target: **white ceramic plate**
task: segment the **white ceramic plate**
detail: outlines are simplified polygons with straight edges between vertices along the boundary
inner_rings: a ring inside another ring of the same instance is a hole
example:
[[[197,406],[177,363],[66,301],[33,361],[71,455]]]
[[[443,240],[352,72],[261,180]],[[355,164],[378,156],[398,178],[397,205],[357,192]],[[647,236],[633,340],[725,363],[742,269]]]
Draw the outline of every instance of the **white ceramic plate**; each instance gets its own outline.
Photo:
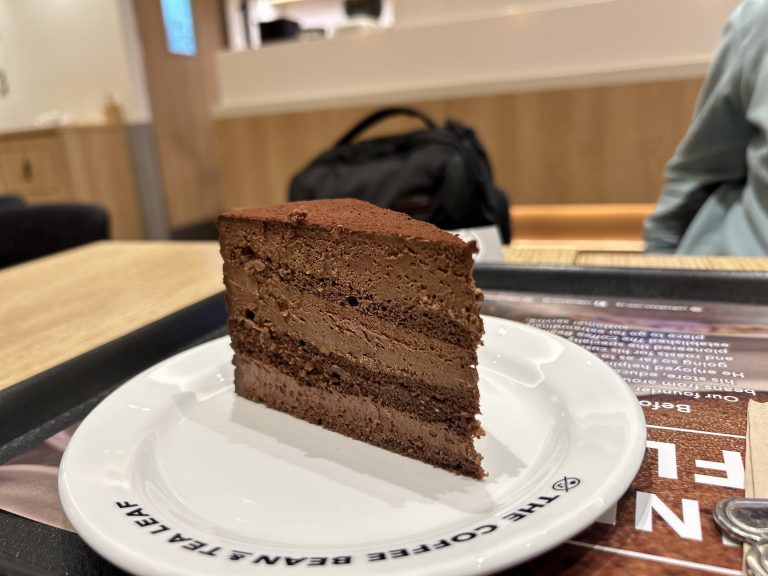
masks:
[[[175,356],[132,379],[101,403],[80,426],[64,456],[59,480],[60,494],[69,520],[87,543],[112,563],[136,575],[249,574],[265,569],[269,574],[482,574],[521,562],[561,543],[585,528],[620,498],[635,476],[644,454],[645,424],[638,402],[624,382],[598,358],[559,337],[510,321],[485,316],[486,333],[479,361],[482,419],[487,435],[477,442],[489,475],[484,481],[463,478],[322,429],[235,396],[228,339],[220,339]]]

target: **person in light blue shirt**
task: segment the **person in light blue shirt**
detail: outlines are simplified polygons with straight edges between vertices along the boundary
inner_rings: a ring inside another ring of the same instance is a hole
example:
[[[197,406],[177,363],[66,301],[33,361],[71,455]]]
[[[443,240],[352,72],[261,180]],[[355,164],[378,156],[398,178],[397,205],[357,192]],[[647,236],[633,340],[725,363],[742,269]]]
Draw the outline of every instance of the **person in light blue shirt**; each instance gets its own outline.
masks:
[[[728,22],[703,87],[692,123],[666,170],[666,181],[655,210],[645,221],[644,232],[647,252],[707,255],[752,256],[768,256],[768,0],[745,0],[734,12]]]

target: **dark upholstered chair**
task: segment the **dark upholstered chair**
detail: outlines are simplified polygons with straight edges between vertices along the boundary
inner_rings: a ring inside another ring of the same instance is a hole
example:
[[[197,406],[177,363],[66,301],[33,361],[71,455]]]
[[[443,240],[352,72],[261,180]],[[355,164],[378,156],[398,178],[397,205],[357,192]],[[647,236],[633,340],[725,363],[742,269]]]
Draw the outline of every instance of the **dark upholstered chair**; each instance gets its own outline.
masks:
[[[84,204],[51,204],[25,205],[0,207],[0,268],[23,262],[90,242],[109,238],[109,216],[106,210],[100,206]]]
[[[22,197],[10,194],[4,194],[0,196],[0,210],[8,208],[22,207],[26,205],[25,201]]]

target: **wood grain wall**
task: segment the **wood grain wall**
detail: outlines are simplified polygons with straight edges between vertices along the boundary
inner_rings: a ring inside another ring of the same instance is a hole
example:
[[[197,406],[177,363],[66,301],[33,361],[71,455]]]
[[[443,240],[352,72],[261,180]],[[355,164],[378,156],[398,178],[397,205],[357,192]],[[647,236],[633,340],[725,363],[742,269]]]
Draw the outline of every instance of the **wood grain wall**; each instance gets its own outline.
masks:
[[[159,0],[134,0],[133,4],[143,49],[145,69],[167,206],[170,228],[177,229],[211,220],[221,209],[221,200],[214,127],[211,111],[216,99],[214,56],[223,44],[219,3],[208,0],[193,0],[192,4],[197,38],[198,53],[194,56],[181,56],[168,53]]]
[[[415,103],[411,104],[441,121],[450,116],[474,128],[487,149],[495,171],[496,181],[517,204],[604,203],[655,202],[663,179],[663,168],[688,127],[702,79],[690,79],[661,82],[485,96]],[[290,178],[316,155],[329,147],[350,127],[373,108],[351,108],[221,119],[216,122],[223,208],[263,205],[286,200]],[[388,122],[372,135],[414,128],[419,124],[411,119]]]
[[[144,237],[141,214],[134,176],[130,162],[130,152],[126,135],[122,126],[101,126],[69,129],[62,129],[61,135],[69,166],[72,195],[78,201],[91,202],[104,206],[110,212],[111,226],[111,237],[115,239],[139,239]]]

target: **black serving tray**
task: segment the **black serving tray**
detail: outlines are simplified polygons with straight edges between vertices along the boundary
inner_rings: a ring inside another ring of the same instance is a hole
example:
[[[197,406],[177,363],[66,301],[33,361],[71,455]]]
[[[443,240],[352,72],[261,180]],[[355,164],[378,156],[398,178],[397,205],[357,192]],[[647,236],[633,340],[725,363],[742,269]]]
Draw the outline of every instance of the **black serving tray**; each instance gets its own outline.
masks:
[[[47,437],[84,417],[103,397],[136,374],[164,359],[192,346],[225,334],[226,312],[222,295],[216,295],[126,336],[0,392],[0,463],[30,448]],[[532,266],[477,264],[474,277],[480,289],[555,294],[575,294],[595,296],[702,301],[768,305],[768,273],[658,269],[607,268],[563,266]],[[45,576],[52,575],[107,576],[125,574],[92,551],[77,535],[0,511],[0,574],[14,576]],[[504,574],[529,574],[524,564]]]
[[[478,286],[485,290],[509,290],[524,292],[575,294],[611,297],[708,301],[759,305],[768,303],[768,272],[754,272],[635,268],[611,268],[564,266],[518,266],[498,264],[488,264],[475,266],[475,279]]]

